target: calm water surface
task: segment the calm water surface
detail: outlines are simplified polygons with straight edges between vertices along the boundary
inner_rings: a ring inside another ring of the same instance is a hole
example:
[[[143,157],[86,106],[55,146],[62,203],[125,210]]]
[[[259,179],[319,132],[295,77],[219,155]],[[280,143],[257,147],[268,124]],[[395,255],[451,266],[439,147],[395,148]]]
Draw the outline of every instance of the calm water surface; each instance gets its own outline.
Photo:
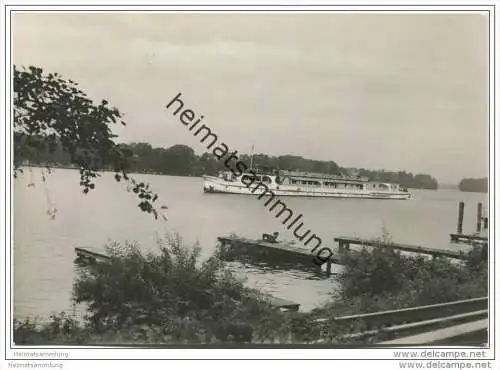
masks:
[[[257,238],[264,232],[279,231],[282,239],[294,238],[263,206],[264,202],[253,196],[203,194],[201,178],[147,175],[134,175],[138,179],[149,183],[168,209],[168,222],[155,221],[150,215],[140,212],[137,206],[137,198],[126,190],[125,184],[116,182],[110,172],[97,179],[96,189],[85,196],[79,189],[79,171],[56,169],[47,179],[47,187],[43,186],[40,169],[28,170],[14,182],[14,313],[15,317],[36,316],[46,318],[52,313],[71,309],[70,296],[75,275],[74,246],[89,246],[102,247],[111,241],[136,241],[145,249],[155,249],[157,236],[167,233],[179,233],[186,244],[200,243],[203,257],[209,256],[215,249],[217,236],[233,233],[246,237]],[[464,193],[454,190],[425,191],[413,190],[415,199],[408,201],[307,198],[283,198],[287,204],[296,213],[302,213],[305,226],[321,237],[327,246],[333,246],[333,237],[341,235],[368,237],[381,237],[383,229],[388,231],[395,242],[423,245],[436,248],[464,248],[448,244],[448,234],[455,231],[458,206],[460,200],[466,201],[464,232],[474,232],[476,205],[479,201],[487,204],[486,194]],[[247,285],[260,288],[279,297],[299,302],[302,310],[308,310],[329,299],[329,295],[335,288],[334,278],[325,279],[314,274],[297,270],[283,270],[232,263],[231,267],[242,277],[247,278]],[[52,219],[47,213],[50,206],[57,208],[56,218]],[[27,186],[34,181],[35,186]]]

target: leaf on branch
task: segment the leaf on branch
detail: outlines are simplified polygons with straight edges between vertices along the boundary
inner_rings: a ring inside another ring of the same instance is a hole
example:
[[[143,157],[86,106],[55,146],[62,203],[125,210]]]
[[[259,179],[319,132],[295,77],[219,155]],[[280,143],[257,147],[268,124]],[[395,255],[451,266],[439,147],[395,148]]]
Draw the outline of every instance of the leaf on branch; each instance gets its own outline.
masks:
[[[127,145],[117,144],[114,140],[117,136],[111,132],[110,125],[119,121],[124,126],[123,115],[116,107],[110,107],[108,101],[104,99],[94,102],[81,90],[75,86],[79,85],[73,80],[63,78],[59,73],[44,73],[42,69],[32,66],[24,68],[14,65],[13,78],[14,102],[14,176],[22,172],[20,165],[25,161],[33,163],[55,163],[67,165],[75,165],[81,171],[80,183],[85,195],[96,186],[91,180],[98,176],[97,171],[106,170],[115,171],[115,181],[128,180],[133,184],[133,191],[143,199],[156,201],[157,197],[150,192],[148,186],[143,183],[138,184],[126,174],[132,167],[132,152],[127,150]],[[153,208],[149,202],[140,206],[143,211],[151,213]],[[47,181],[43,175],[42,182]]]

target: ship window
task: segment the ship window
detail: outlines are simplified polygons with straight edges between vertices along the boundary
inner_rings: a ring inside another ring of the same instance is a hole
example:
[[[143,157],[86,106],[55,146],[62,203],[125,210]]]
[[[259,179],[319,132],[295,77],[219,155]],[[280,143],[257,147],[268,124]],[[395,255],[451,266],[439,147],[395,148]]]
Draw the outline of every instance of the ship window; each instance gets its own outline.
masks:
[[[262,183],[268,184],[272,182],[270,178],[267,176],[262,176]]]
[[[307,185],[308,183],[308,182],[303,180],[302,183],[303,185]]]
[[[254,177],[249,175],[243,175],[241,178],[241,182],[246,183],[255,181]]]

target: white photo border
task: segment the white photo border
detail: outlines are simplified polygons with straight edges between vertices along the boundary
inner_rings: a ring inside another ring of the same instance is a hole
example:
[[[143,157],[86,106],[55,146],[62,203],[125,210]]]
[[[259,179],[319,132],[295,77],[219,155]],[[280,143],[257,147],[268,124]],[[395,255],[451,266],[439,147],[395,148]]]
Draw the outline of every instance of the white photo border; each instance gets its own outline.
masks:
[[[49,346],[17,346],[13,344],[12,332],[13,254],[13,211],[12,152],[12,129],[10,124],[12,117],[11,95],[12,91],[12,42],[11,17],[14,12],[156,12],[202,12],[206,13],[229,12],[251,13],[268,12],[302,12],[306,13],[327,12],[402,12],[411,13],[460,12],[483,13],[489,17],[489,192],[489,219],[492,226],[489,230],[489,297],[489,346],[484,348],[488,355],[484,360],[495,360],[498,336],[496,328],[495,307],[495,300],[497,288],[494,264],[496,257],[496,204],[495,189],[496,161],[495,142],[496,64],[496,21],[495,8],[494,4],[480,5],[420,5],[381,3],[376,5],[305,5],[301,4],[275,5],[233,5],[221,4],[203,5],[199,4],[155,5],[136,5],[121,3],[102,5],[66,5],[53,2],[22,3],[4,2],[2,8],[4,55],[2,59],[2,78],[5,82],[1,109],[5,124],[1,134],[1,142],[4,146],[0,184],[1,202],[5,207],[0,217],[0,221],[4,229],[5,247],[1,250],[2,272],[1,296],[5,297],[2,313],[5,334],[0,340],[7,361],[26,360],[24,356],[16,356],[16,352],[45,351],[56,351],[68,353],[68,360],[188,360],[242,359],[253,360],[261,359],[326,360],[347,361],[402,360],[395,357],[394,352],[401,351],[412,351],[468,349],[461,347],[419,347],[381,348],[377,347],[353,348],[319,348],[311,346],[254,346],[257,348],[212,348],[208,347],[188,348],[179,346],[165,347],[145,347]],[[421,357],[414,359],[421,361]],[[409,358],[404,361],[413,361]]]

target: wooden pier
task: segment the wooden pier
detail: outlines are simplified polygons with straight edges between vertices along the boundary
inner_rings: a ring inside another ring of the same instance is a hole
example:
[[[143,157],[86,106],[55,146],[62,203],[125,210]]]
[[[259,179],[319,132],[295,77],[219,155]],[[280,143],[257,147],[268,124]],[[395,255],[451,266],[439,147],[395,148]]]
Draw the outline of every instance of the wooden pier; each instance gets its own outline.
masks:
[[[310,263],[315,256],[315,254],[310,252],[312,251],[304,247],[297,243],[285,242],[277,242],[273,243],[261,240],[226,236],[221,236],[217,238],[220,243],[223,250],[228,250],[228,247],[237,248],[242,252],[261,252],[264,256],[274,252],[274,253],[279,254],[288,255],[288,257],[294,257],[299,260],[302,259]],[[340,262],[340,256],[332,256],[332,261]]]
[[[295,302],[276,297],[272,296],[273,295],[268,295],[268,300],[271,305],[275,307],[280,309],[282,311],[287,311],[285,312],[291,311],[295,312],[299,310],[300,304],[299,304]]]
[[[220,248],[222,255],[241,256],[257,256],[276,266],[284,265],[296,267],[300,267],[305,270],[318,271],[322,271],[321,266],[317,264],[317,254],[297,243],[283,242],[275,242],[273,243],[262,240],[234,237],[222,236],[217,238],[220,243]],[[333,264],[342,264],[342,252],[332,249],[332,254],[329,259],[325,262],[327,275],[331,274]]]
[[[77,261],[85,263],[93,263],[108,260],[111,258],[106,255],[104,251],[98,249],[93,247],[75,247],[75,252],[77,256]]]
[[[483,215],[483,204],[480,202],[477,203],[476,221],[476,229],[475,233],[471,234],[463,234],[463,223],[465,204],[463,201],[459,203],[458,217],[457,224],[457,233],[449,233],[451,242],[458,243],[460,242],[470,244],[488,244],[488,239],[487,235],[488,227],[488,217]]]
[[[262,240],[225,236],[218,237],[222,255],[257,255],[267,260],[271,263],[275,260],[278,265],[285,261],[300,263],[311,268],[320,269],[322,268],[314,263],[317,259],[316,254],[310,250],[298,244],[287,242],[275,242],[273,243]],[[357,238],[358,237],[335,237],[334,242],[338,243],[338,247],[331,249],[332,253],[331,257],[325,262],[327,275],[331,274],[332,264],[342,265],[343,256],[347,254],[354,254],[359,252],[350,248],[351,245],[367,246],[379,248],[386,248],[426,255],[433,257],[443,257],[463,260],[467,257],[463,252],[431,248],[413,245],[396,243],[385,243],[378,240]]]
[[[488,238],[484,236],[477,235],[471,234],[465,234],[451,233],[450,236],[452,242],[463,242],[471,244],[474,243],[487,244],[488,242]]]
[[[456,251],[445,250],[425,247],[414,245],[395,243],[385,243],[379,240],[356,238],[358,237],[336,237],[333,241],[338,242],[340,250],[346,249],[349,250],[351,244],[362,246],[368,246],[382,248],[386,248],[427,255],[434,257],[432,258],[440,257],[444,257],[458,259],[464,259],[465,257],[463,253]]]

